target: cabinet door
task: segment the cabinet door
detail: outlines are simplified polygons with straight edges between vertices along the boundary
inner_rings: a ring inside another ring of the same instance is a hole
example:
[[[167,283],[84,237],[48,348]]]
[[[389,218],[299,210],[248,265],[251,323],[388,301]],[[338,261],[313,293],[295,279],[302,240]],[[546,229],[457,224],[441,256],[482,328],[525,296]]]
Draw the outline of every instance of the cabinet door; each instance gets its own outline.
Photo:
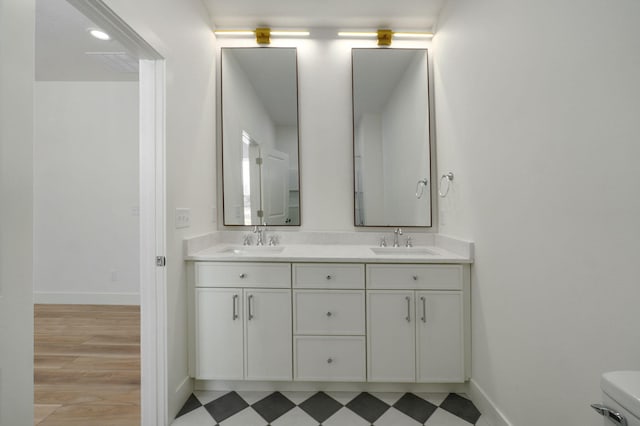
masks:
[[[418,291],[416,295],[416,310],[417,372],[417,382],[464,382],[463,334],[462,293],[455,292]]]
[[[368,381],[394,382],[415,382],[415,307],[413,291],[395,291],[373,290],[367,292],[368,358]]]
[[[292,380],[292,324],[291,301],[291,290],[277,289],[244,289],[246,334],[245,347],[246,373],[245,378],[249,380]]]
[[[238,289],[226,289],[196,288],[196,379],[217,379],[238,380],[243,378],[243,338],[242,291]]]

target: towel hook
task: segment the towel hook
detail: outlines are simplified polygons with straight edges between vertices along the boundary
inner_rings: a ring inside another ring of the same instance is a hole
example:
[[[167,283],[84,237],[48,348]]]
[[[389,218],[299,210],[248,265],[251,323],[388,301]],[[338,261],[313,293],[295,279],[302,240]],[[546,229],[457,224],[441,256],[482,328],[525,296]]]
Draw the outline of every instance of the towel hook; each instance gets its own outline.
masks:
[[[415,194],[417,199],[421,198],[424,192],[425,186],[426,188],[428,184],[428,180],[429,179],[425,178],[424,179],[418,180],[416,184],[416,190]]]
[[[439,196],[443,198],[447,196],[449,192],[451,184],[454,178],[454,174],[451,172],[442,175],[440,179],[440,183]],[[442,186],[443,188],[443,180],[447,181],[446,182],[446,190],[443,191]]]

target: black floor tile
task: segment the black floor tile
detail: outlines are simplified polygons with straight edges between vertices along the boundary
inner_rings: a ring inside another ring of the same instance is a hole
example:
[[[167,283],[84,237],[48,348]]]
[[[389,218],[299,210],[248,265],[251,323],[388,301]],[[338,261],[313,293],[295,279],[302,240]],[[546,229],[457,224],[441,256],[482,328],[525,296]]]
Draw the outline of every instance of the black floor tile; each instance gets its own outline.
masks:
[[[279,392],[275,392],[267,397],[253,404],[252,408],[269,423],[270,423],[295,407],[296,405]]]
[[[204,406],[213,418],[219,423],[243,410],[250,405],[240,397],[237,393],[233,391],[205,405]]]
[[[411,393],[406,393],[392,406],[420,423],[425,423],[430,416],[436,411],[437,407],[431,403]]]
[[[451,392],[439,407],[459,417],[472,424],[475,424],[479,418],[481,414],[471,401]]]
[[[338,410],[344,406],[323,392],[318,392],[308,399],[299,405],[300,408],[320,423],[322,423],[338,411]]]
[[[377,398],[366,392],[362,392],[345,406],[370,423],[373,423],[389,409],[389,405]]]
[[[202,406],[202,404],[193,393],[190,396],[183,406],[179,412],[176,417],[177,418],[186,414]]]

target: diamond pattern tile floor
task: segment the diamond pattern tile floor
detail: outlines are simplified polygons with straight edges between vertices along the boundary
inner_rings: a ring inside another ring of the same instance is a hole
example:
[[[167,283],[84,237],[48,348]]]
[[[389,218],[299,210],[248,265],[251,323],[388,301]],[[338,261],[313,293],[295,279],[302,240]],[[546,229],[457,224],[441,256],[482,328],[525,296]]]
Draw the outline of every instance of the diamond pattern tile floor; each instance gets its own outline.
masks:
[[[171,426],[467,426],[477,424],[481,418],[481,414],[470,400],[458,394],[436,394],[344,392],[243,392],[196,391],[187,401]]]

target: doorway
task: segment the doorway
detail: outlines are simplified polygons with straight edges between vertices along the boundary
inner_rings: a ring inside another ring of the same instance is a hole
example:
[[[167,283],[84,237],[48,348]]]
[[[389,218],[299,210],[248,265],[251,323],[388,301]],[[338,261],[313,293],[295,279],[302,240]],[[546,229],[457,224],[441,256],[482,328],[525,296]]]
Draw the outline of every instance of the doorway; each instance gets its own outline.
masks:
[[[132,409],[135,424],[156,425],[166,424],[164,310],[165,271],[161,260],[165,251],[164,220],[164,65],[160,55],[100,0],[36,0],[37,8],[47,8],[48,16],[36,16],[35,155],[34,159],[35,191],[34,284],[35,300],[43,309],[36,308],[36,327],[39,314],[45,323],[55,314],[59,323],[75,315],[75,322],[98,323],[99,318],[118,321],[133,320],[124,327],[134,332],[128,335],[110,334],[100,324],[97,335],[67,327],[66,342],[59,343],[39,367],[36,357],[36,377],[73,384],[74,377],[58,378],[47,367],[79,373],[86,380],[93,375],[92,386],[107,388],[109,381],[100,382],[100,376],[124,378],[115,385],[131,384],[136,373],[141,393],[130,387],[119,393],[133,399],[119,402],[130,404],[137,398],[138,408]],[[84,424],[91,424],[92,416],[104,425],[110,413],[89,405],[76,411],[87,416]],[[49,399],[49,406],[41,414],[42,425],[61,408],[60,415],[73,411]],[[61,50],[53,54],[55,37],[60,37],[66,47],[78,48],[79,56]],[[111,38],[96,45],[87,32],[91,29],[100,29]],[[91,398],[91,391],[66,396],[77,404]],[[36,338],[36,356],[39,336],[44,342],[55,337],[45,329]],[[79,354],[54,353],[72,345]],[[89,364],[99,367],[97,373],[81,369]],[[38,30],[47,29],[44,41],[38,42]],[[94,353],[100,347],[115,356]],[[39,63],[39,56],[48,54],[48,62]],[[68,68],[91,76],[83,79]],[[102,399],[103,409],[110,398]]]

